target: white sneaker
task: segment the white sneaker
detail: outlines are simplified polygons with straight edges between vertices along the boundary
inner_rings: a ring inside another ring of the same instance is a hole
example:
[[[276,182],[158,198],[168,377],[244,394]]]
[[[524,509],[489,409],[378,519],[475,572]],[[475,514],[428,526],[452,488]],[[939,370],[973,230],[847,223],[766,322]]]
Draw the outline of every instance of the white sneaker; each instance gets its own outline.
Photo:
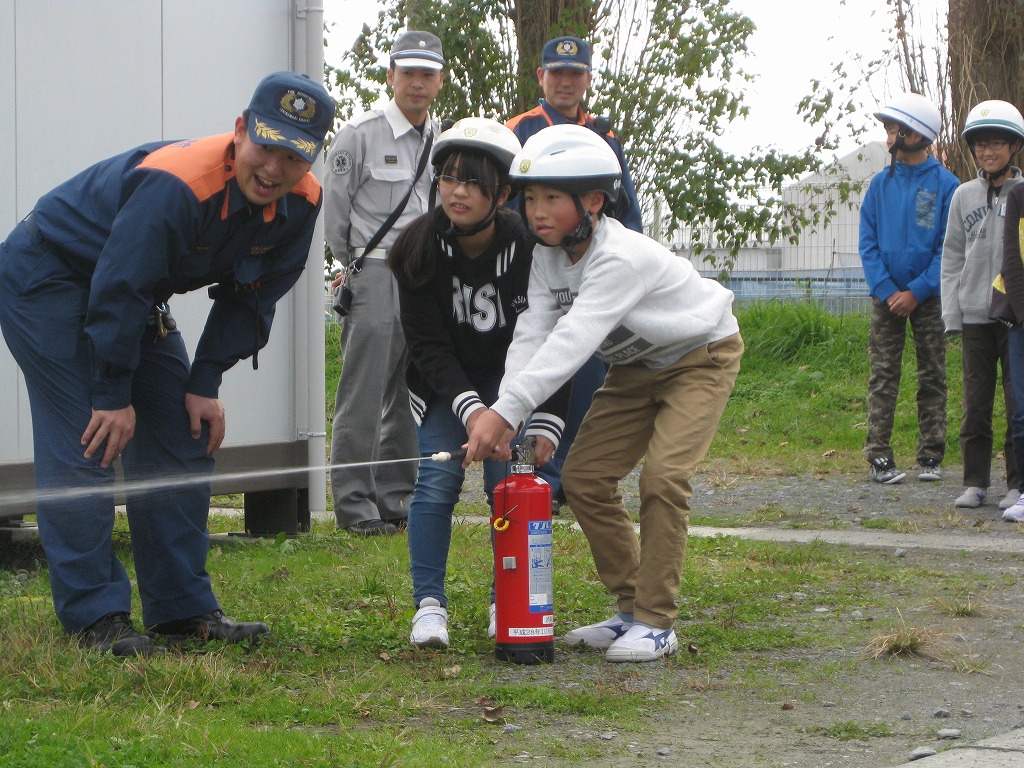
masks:
[[[987,494],[987,490],[977,487],[967,487],[964,491],[955,501],[956,508],[977,508],[982,505],[985,501]]]
[[[617,614],[611,618],[602,622],[584,626],[570,631],[563,638],[563,642],[568,645],[583,645],[604,650],[610,647],[615,641],[624,636],[633,625],[632,621],[627,621],[622,614]]]
[[[1002,520],[1013,522],[1024,522],[1024,495],[1020,495],[1016,503],[1005,510],[1002,514]]]
[[[918,467],[918,479],[922,481],[938,481],[942,479],[942,468],[938,461],[925,459],[919,462]]]
[[[494,602],[489,605],[489,621],[487,633],[489,638],[494,638],[496,635],[496,606]]]
[[[445,608],[441,607],[440,602],[435,598],[429,597],[421,600],[419,608],[414,616],[410,641],[415,648],[447,648],[449,644],[449,636],[447,626],[448,614]]]
[[[999,509],[1005,510],[1017,503],[1021,496],[1021,492],[1016,489],[1010,489],[999,503]]]
[[[658,629],[642,623],[635,623],[624,635],[612,643],[605,652],[605,659],[611,662],[650,662],[674,653],[678,650],[678,642],[673,629]]]

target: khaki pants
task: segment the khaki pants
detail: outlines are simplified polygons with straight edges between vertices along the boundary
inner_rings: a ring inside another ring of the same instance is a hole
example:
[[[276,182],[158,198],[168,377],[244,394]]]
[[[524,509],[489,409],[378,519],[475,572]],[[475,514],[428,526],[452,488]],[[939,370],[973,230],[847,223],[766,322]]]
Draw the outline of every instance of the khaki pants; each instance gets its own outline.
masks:
[[[618,597],[618,610],[635,615],[635,620],[661,629],[671,628],[679,613],[676,605],[686,544],[692,474],[708,450],[738,374],[744,345],[739,333],[693,351],[666,368],[652,369],[639,365],[611,367],[603,387],[598,390],[563,469],[563,486],[570,506],[589,541],[598,573],[605,586]],[[639,542],[619,490],[619,482],[646,456],[640,478]]]

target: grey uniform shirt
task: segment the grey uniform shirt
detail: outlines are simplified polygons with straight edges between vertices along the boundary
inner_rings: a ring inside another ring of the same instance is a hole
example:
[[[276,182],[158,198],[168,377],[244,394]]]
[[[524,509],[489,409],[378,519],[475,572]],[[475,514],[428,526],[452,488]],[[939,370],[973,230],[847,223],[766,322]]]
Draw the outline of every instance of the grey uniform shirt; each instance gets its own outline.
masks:
[[[429,115],[423,137],[407,119],[392,99],[383,109],[364,113],[346,124],[334,138],[328,156],[324,192],[326,239],[336,259],[346,265],[359,253],[409,190],[428,132],[433,130],[435,138],[440,126]],[[387,249],[393,244],[399,233],[411,220],[427,210],[432,171],[428,166],[421,175],[403,213],[377,247]]]

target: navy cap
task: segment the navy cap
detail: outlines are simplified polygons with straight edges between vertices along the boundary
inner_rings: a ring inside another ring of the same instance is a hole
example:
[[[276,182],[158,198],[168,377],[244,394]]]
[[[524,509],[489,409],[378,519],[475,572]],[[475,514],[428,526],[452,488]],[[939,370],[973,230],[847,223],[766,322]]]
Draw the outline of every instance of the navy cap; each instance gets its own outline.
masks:
[[[569,36],[565,36],[550,40],[544,46],[542,56],[542,69],[546,70],[562,68],[578,69],[588,71],[592,70],[592,63],[590,45],[581,39]]]
[[[445,63],[440,39],[435,35],[428,32],[410,30],[400,33],[394,42],[390,55],[390,63],[394,66],[435,70],[442,70]]]
[[[310,79],[307,75],[289,71],[282,71],[268,75],[258,85],[249,104],[248,135],[254,143],[273,146],[283,146],[294,151],[311,163],[315,162],[322,148],[325,136],[333,122],[336,104],[323,85]]]

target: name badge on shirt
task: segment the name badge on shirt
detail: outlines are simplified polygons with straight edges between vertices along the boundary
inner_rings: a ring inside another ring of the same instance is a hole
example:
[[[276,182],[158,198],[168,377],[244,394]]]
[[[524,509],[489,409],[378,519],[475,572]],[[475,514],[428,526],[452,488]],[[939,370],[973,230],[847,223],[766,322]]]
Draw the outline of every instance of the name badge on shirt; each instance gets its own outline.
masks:
[[[398,165],[398,159],[396,155],[385,155],[384,160],[386,164],[391,165]]]

